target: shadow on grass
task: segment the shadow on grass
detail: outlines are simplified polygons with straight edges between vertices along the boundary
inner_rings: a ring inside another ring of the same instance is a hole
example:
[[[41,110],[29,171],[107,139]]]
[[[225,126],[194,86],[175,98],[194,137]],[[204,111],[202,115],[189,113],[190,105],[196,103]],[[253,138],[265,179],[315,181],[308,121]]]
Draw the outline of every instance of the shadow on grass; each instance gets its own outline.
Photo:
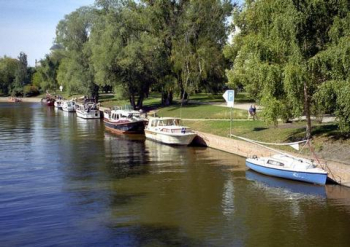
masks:
[[[340,140],[345,140],[349,138],[350,134],[348,133],[343,133],[341,132],[336,124],[322,124],[324,125],[320,125],[312,126],[312,136],[316,137],[320,137],[322,136],[330,138],[330,139],[335,141]],[[305,127],[301,127],[294,130],[288,138],[287,140],[292,142],[297,141],[304,140],[305,138],[306,132]]]
[[[325,136],[331,139],[336,141],[339,140],[344,140],[349,139],[350,135],[350,133],[345,133],[341,132],[336,124],[329,124],[325,125],[315,126],[313,129],[312,134],[316,136]]]
[[[255,127],[254,126],[253,131],[261,131],[266,130],[269,128],[265,127]]]

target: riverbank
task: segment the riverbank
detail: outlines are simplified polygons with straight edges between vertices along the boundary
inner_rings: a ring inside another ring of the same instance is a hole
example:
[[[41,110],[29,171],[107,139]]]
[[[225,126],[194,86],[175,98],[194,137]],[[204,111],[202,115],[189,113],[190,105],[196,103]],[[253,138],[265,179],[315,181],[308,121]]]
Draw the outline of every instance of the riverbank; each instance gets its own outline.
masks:
[[[198,131],[196,131],[197,135],[194,141],[197,145],[201,145],[245,157],[252,157],[253,155],[262,156],[270,156],[276,154],[273,150],[265,149],[260,146],[256,144],[234,139],[215,135]],[[328,177],[335,182],[341,185],[345,186],[350,187],[350,166],[346,164],[339,162],[324,159],[320,159],[321,166],[328,172]],[[314,159],[313,157],[309,157],[304,155],[300,155],[293,153],[289,153],[292,155],[303,158]]]
[[[37,103],[41,102],[41,98],[37,97],[18,97],[18,99],[22,102],[28,102]],[[0,102],[9,102],[9,98],[11,97],[0,97]]]

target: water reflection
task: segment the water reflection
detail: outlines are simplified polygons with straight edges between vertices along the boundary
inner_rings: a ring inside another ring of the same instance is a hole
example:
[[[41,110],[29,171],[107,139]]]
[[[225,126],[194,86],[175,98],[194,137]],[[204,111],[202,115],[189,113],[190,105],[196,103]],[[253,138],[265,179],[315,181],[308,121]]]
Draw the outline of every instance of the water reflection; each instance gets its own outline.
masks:
[[[326,194],[325,187],[323,186],[316,185],[298,182],[273,177],[264,175],[247,169],[246,174],[246,178],[251,181],[255,181],[254,186],[259,189],[265,192],[270,193],[275,193],[281,196],[281,198],[295,198],[293,199],[299,198],[314,197],[314,196],[326,198]]]
[[[140,175],[148,173],[149,153],[145,151],[145,147],[144,138],[122,135],[117,135],[110,133],[106,131],[104,135],[104,147],[105,151],[104,155],[106,160],[107,170],[109,171],[109,175],[115,178],[125,178],[131,176]]]

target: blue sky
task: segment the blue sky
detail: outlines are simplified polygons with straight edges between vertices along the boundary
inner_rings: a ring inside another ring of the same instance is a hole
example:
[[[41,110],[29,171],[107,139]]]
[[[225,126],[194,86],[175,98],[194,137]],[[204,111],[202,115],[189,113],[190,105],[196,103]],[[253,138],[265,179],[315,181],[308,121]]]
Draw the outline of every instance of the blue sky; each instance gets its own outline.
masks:
[[[49,53],[55,37],[55,32],[58,22],[64,18],[64,16],[82,6],[92,5],[95,0],[0,0],[0,57],[7,56],[14,58],[17,58],[21,52],[26,52],[29,66],[35,66],[35,60],[39,60],[45,57],[45,54]],[[233,1],[243,2],[243,0],[231,0]]]
[[[33,67],[35,63],[35,59],[39,60],[49,53],[55,37],[56,24],[68,14],[82,6],[92,5],[95,0],[0,0],[0,57],[7,56],[17,58],[20,52],[22,51],[27,54],[28,64]]]

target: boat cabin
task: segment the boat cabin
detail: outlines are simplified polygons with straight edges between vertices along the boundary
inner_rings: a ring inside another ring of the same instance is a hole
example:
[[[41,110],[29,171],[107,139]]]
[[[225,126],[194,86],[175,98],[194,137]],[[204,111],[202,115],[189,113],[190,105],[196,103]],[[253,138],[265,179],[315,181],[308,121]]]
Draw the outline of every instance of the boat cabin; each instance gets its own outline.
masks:
[[[168,126],[180,126],[180,119],[174,118],[166,118],[158,119],[160,118],[156,118],[154,119],[150,119],[149,124],[150,127]]]
[[[111,111],[110,119],[112,120],[127,119],[139,119],[141,118],[140,113],[136,111],[131,111],[118,110],[114,111]]]

